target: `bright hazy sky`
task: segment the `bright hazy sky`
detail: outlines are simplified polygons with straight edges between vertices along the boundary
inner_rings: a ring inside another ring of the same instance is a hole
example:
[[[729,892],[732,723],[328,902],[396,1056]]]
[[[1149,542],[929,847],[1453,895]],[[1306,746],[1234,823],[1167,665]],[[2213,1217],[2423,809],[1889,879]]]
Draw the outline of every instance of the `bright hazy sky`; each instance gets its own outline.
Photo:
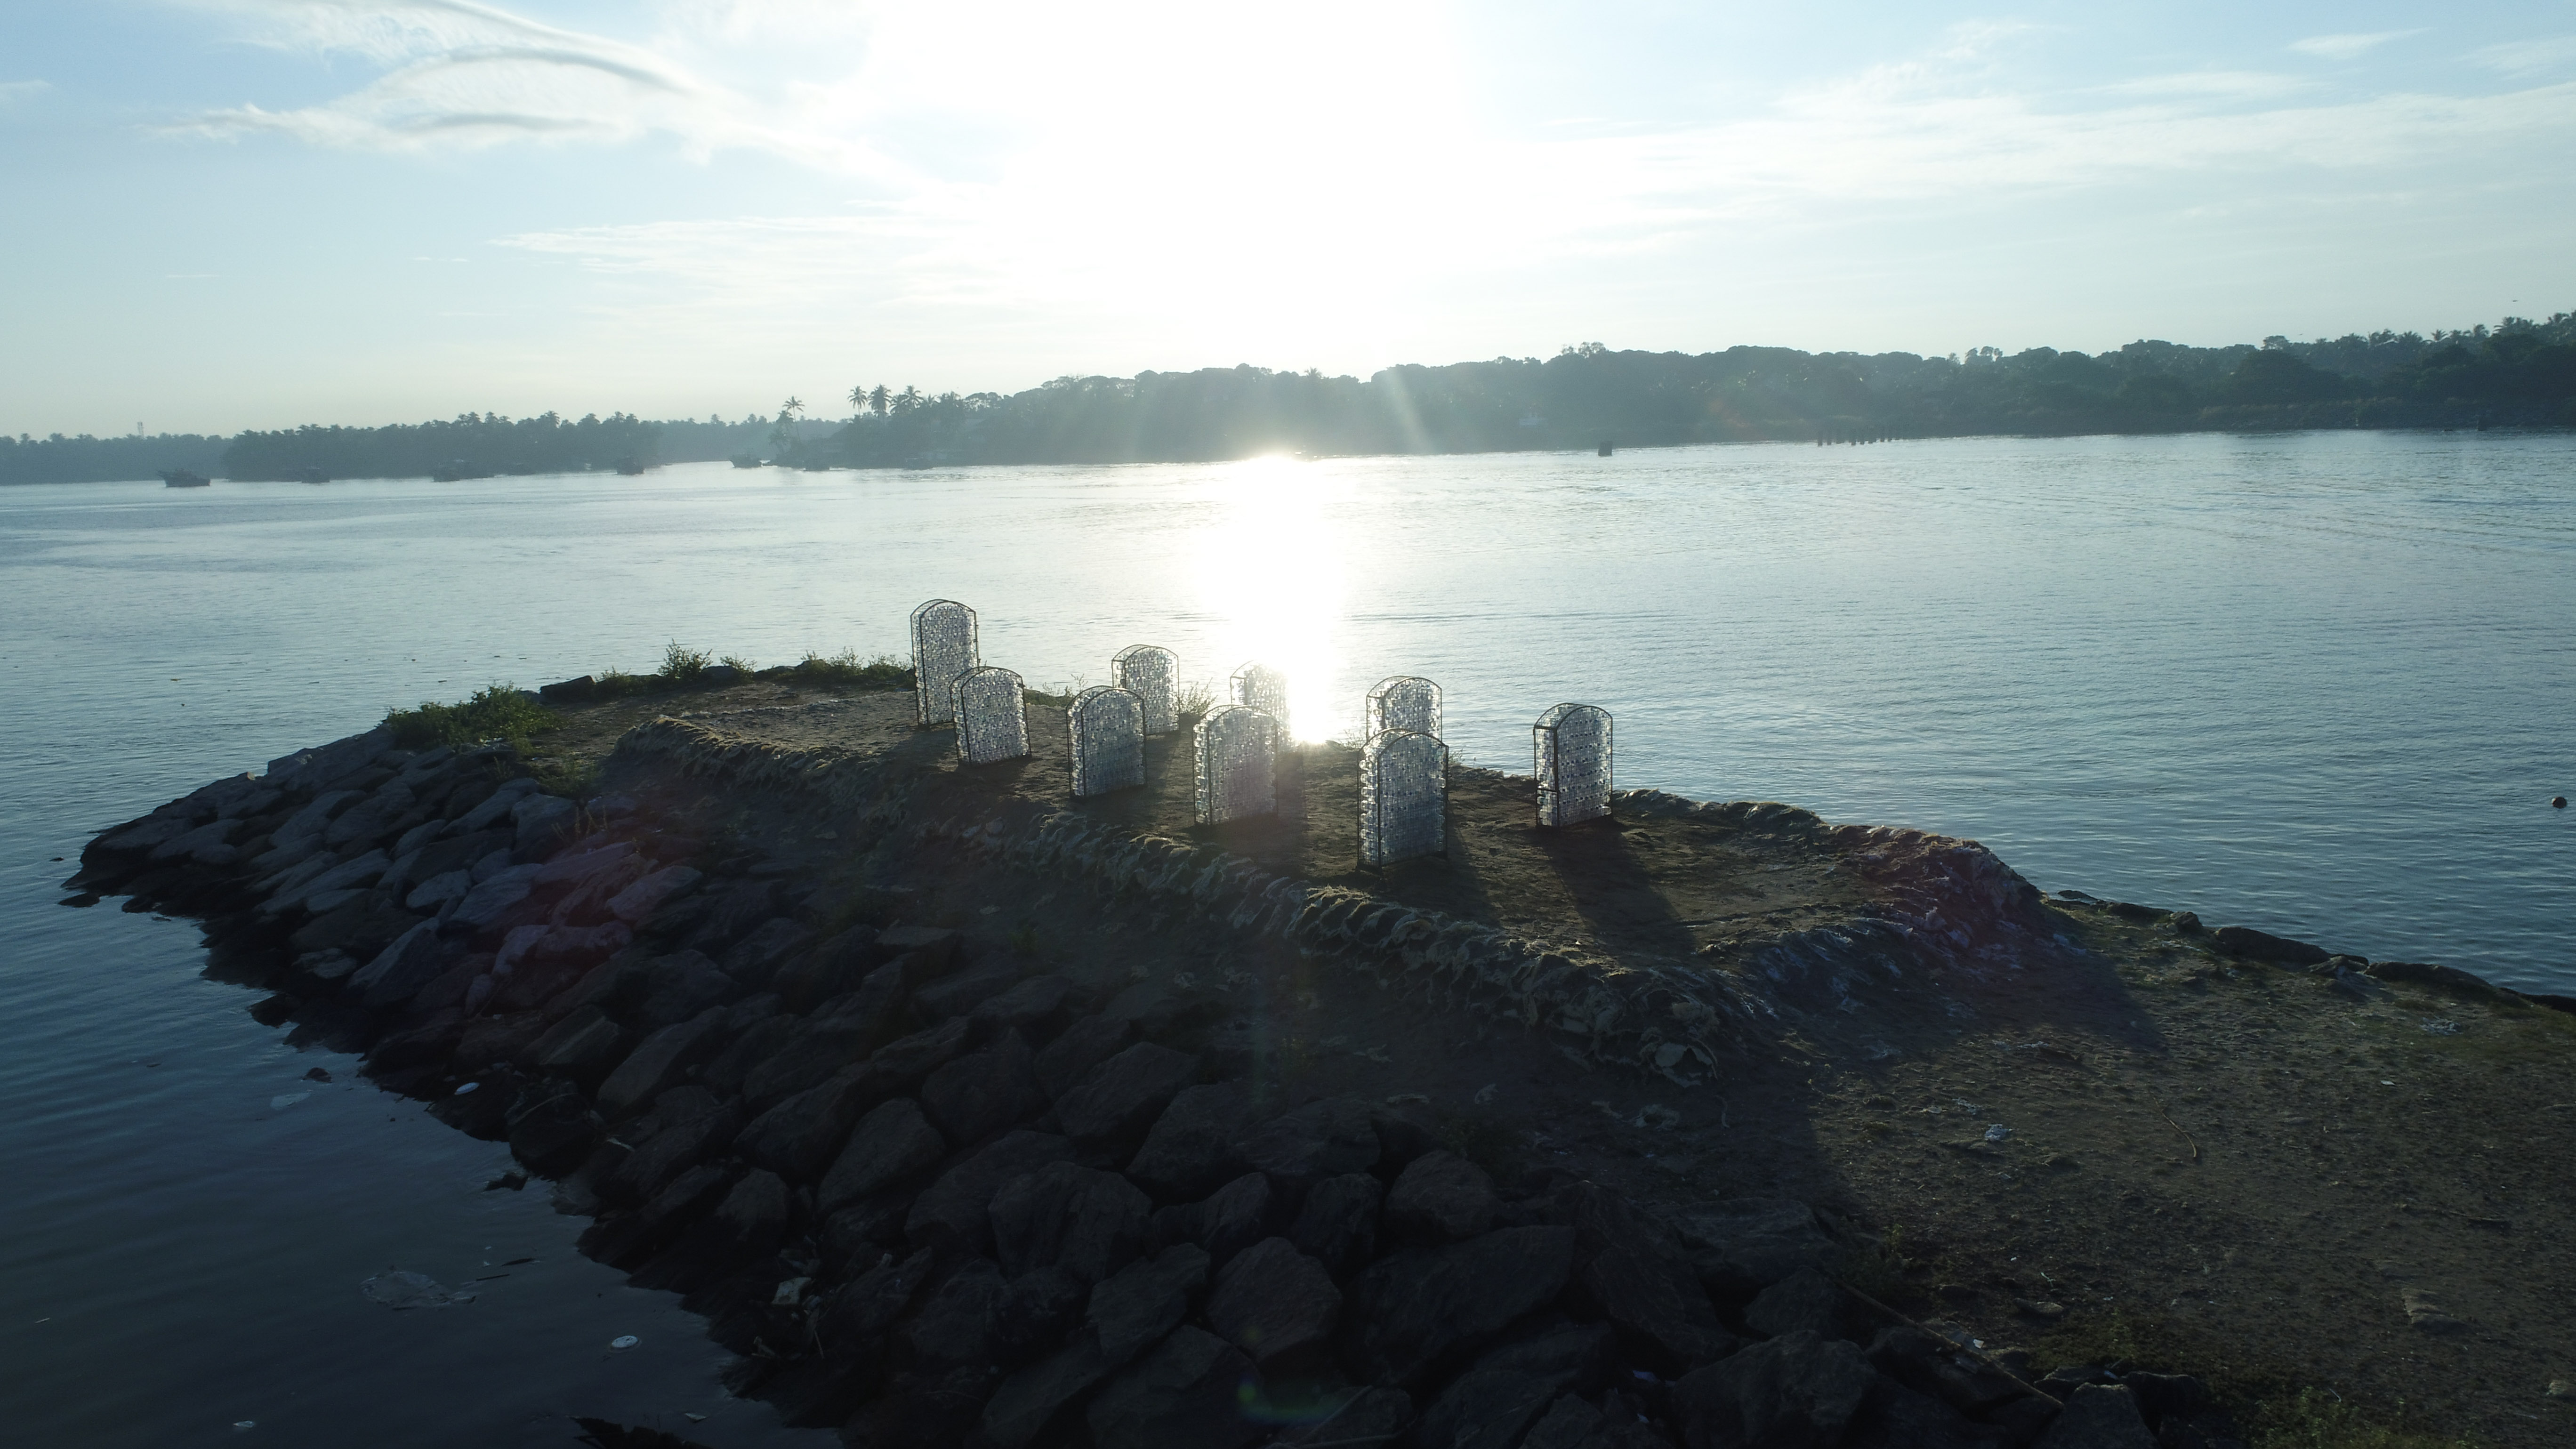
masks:
[[[472,409],[740,416],[794,393],[832,414],[853,383],[1011,392],[1056,375],[1253,364],[1365,374],[1390,363],[1551,354],[1570,341],[1697,352],[1743,343],[1944,353],[1982,344],[2102,350],[2145,335],[2198,344],[2464,323],[2576,307],[2576,3],[2038,3],[1986,8],[1718,3],[825,3],[821,0],[23,0],[0,10],[0,430],[120,432],[411,420]]]

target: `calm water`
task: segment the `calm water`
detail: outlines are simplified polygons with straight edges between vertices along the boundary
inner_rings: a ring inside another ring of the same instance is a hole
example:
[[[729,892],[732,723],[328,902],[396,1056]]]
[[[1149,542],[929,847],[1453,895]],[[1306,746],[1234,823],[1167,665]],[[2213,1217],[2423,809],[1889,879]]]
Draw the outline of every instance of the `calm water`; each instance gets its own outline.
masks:
[[[654,662],[671,639],[771,664],[814,650],[900,653],[908,608],[943,594],[979,607],[985,659],[1046,685],[1104,682],[1117,647],[1159,642],[1206,680],[1257,657],[1293,672],[1297,734],[1346,734],[1372,681],[1417,672],[1445,685],[1450,739],[1465,759],[1526,770],[1530,719],[1562,699],[1616,711],[1621,784],[1802,803],[1835,820],[1910,824],[1983,839],[2036,882],[2185,908],[2381,958],[2438,959],[2537,990],[2575,991],[2576,821],[2545,802],[2576,787],[2576,437],[2325,433],[2251,438],[2008,440],[1208,466],[805,475],[692,464],[642,478],[0,489],[0,940],[0,1015],[14,1030],[0,1073],[0,1301],[10,1432],[83,1444],[305,1443],[361,1426],[380,1444],[565,1443],[561,1412],[652,1417],[717,1445],[807,1442],[715,1389],[716,1354],[683,1313],[569,1253],[575,1228],[535,1195],[479,1190],[506,1158],[350,1081],[349,1061],[286,1051],[237,990],[203,982],[188,926],[50,904],[85,835],[223,773],[363,727],[392,704]],[[359,1280],[396,1264],[454,1283],[533,1255],[469,1307],[394,1315],[360,1298]]]

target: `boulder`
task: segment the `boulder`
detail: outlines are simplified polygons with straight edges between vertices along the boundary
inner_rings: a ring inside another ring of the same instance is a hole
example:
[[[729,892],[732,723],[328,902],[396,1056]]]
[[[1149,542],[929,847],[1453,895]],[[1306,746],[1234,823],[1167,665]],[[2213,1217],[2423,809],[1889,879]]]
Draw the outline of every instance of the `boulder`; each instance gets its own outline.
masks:
[[[1755,1296],[1743,1314],[1746,1325],[1766,1337],[1777,1337],[1791,1332],[1808,1331],[1827,1338],[1842,1337],[1846,1311],[1845,1294],[1833,1281],[1812,1267],[1803,1267]]]
[[[560,1073],[585,1080],[599,1079],[618,1063],[625,1032],[596,1006],[586,1007],[560,1020],[529,1048],[525,1060],[536,1071]]]
[[[1381,1151],[1367,1102],[1355,1097],[1336,1097],[1313,1102],[1282,1115],[1255,1129],[1242,1144],[1241,1157],[1247,1165],[1262,1171],[1295,1194],[1323,1178],[1371,1170]]]
[[[939,1020],[966,1015],[987,999],[1001,995],[1022,979],[1023,967],[1015,961],[1002,960],[971,968],[942,978],[920,987],[913,994],[913,1005],[924,1019]]]
[[[1100,1063],[1055,1102],[1055,1115],[1066,1134],[1087,1147],[1104,1147],[1137,1140],[1153,1125],[1181,1090],[1190,1085],[1199,1068],[1196,1057],[1150,1043],[1137,1043]]]
[[[1873,1390],[1841,1442],[1841,1449],[1997,1449],[1997,1429],[1971,1422],[1943,1402],[1895,1383],[1882,1382]]]
[[[1091,1070],[1127,1045],[1132,1031],[1127,1022],[1097,1014],[1074,1021],[1036,1055],[1035,1066],[1039,1082],[1051,1102],[1060,1096]]]
[[[700,1087],[684,1086],[664,1093],[648,1116],[623,1131],[632,1150],[607,1175],[601,1186],[608,1194],[626,1201],[647,1201],[678,1175],[729,1145],[742,1124],[738,1109]]]
[[[367,1005],[381,1007],[407,1001],[447,966],[452,954],[439,943],[437,922],[421,921],[384,948],[348,978],[350,989],[359,992]]]
[[[697,869],[685,866],[672,866],[652,873],[638,880],[607,902],[609,913],[631,925],[640,925],[651,919],[666,901],[695,885],[703,877]]]
[[[289,936],[288,949],[298,954],[340,949],[359,959],[370,959],[421,922],[421,916],[401,908],[388,893],[371,889],[320,894],[306,898],[306,906],[318,916]]]
[[[758,1065],[778,1057],[808,1024],[790,1016],[774,1015],[745,1024],[702,1070],[701,1080],[722,1093],[739,1094],[746,1092],[746,1078]],[[829,1077],[827,1069],[816,1080]],[[834,1070],[845,1061],[831,1065]]]
[[[993,1366],[980,1364],[931,1373],[900,1370],[887,1377],[882,1394],[861,1407],[841,1429],[843,1440],[861,1449],[911,1449],[916,1446],[964,1444],[1000,1376]]]
[[[1669,1377],[1734,1352],[1740,1340],[1722,1324],[1706,1290],[1685,1261],[1655,1238],[1615,1243],[1592,1255],[1576,1272],[1576,1299],[1615,1327],[1621,1339],[1640,1364]]]
[[[479,880],[448,915],[447,920],[459,927],[478,930],[496,923],[509,911],[526,899],[534,890],[534,879],[541,867],[533,864],[507,867]]]
[[[1074,1144],[1060,1136],[1019,1129],[1007,1134],[947,1171],[916,1199],[904,1225],[908,1239],[917,1245],[950,1245],[981,1252],[990,1241],[989,1207],[998,1190],[1012,1180],[1075,1155]]]
[[[416,802],[412,790],[397,782],[388,784],[372,796],[358,803],[331,820],[322,832],[325,845],[337,851],[371,847],[385,843],[399,828],[408,829]]]
[[[1582,1449],[1603,1424],[1603,1412],[1577,1395],[1567,1394],[1559,1397],[1532,1426],[1521,1442],[1521,1449]]]
[[[658,1027],[692,1019],[709,1008],[731,1001],[741,994],[741,986],[699,952],[683,951],[654,959],[639,985],[633,1009],[636,1021],[648,1027]]]
[[[803,955],[787,960],[770,975],[768,985],[801,1011],[859,988],[882,959],[876,945],[878,932],[870,926],[856,925],[825,941]],[[895,990],[895,1005],[900,1005],[904,992]]]
[[[637,1109],[678,1085],[682,1074],[715,1049],[724,1028],[724,1009],[712,1006],[684,1023],[666,1027],[641,1040],[600,1086],[600,1112],[615,1119]]]
[[[1092,1289],[1085,1324],[1112,1365],[1123,1364],[1183,1320],[1195,1295],[1207,1284],[1210,1266],[1207,1254],[1193,1245],[1181,1244],[1133,1262]]]
[[[1213,1265],[1221,1267],[1238,1253],[1269,1234],[1276,1198],[1268,1178],[1257,1171],[1243,1175],[1222,1187],[1187,1214],[1188,1236],[1208,1252]]]
[[[631,1269],[661,1251],[680,1232],[716,1208],[739,1180],[740,1168],[732,1163],[704,1163],[686,1170],[638,1209],[603,1219],[582,1235],[579,1246],[584,1254],[612,1266]]]
[[[959,1265],[931,1294],[903,1335],[916,1364],[932,1369],[987,1364],[1006,1369],[1024,1360],[1032,1348],[1060,1336],[1081,1317],[1085,1288],[1060,1269],[1041,1268],[1013,1279],[991,1260],[971,1257]]]
[[[1960,1350],[1955,1344],[1909,1325],[1896,1325],[1882,1330],[1870,1344],[1867,1357],[1875,1369],[1911,1389],[1936,1398],[1962,1413],[1978,1413],[2027,1394],[2026,1385],[1980,1358]]]
[[[988,1208],[997,1253],[1004,1268],[1015,1275],[1043,1267],[1061,1267],[1087,1286],[1104,1280],[1141,1254],[1151,1225],[1151,1203],[1143,1193],[1122,1177],[1064,1161],[1051,1164],[1002,1186]]]
[[[2037,1441],[2037,1449],[2155,1449],[2156,1437],[2148,1432],[2135,1395],[2127,1385],[2086,1384],[2077,1388],[2065,1399],[2064,1408]]]
[[[2223,926],[2212,933],[2212,939],[2221,951],[2240,958],[2300,966],[2319,964],[2331,959],[2331,953],[2310,943],[2280,937],[2242,926]]]
[[[1085,1415],[1095,1449],[1167,1449],[1180,1444],[1199,1449],[1235,1449],[1261,1436],[1266,1430],[1241,1411],[1237,1391],[1252,1365],[1239,1351],[1209,1333],[1185,1325],[1175,1329],[1140,1360],[1110,1380],[1092,1401]]]
[[[1160,1200],[1198,1199],[1245,1170],[1242,1148],[1252,1110],[1241,1088],[1231,1083],[1187,1087],[1178,1093],[1158,1117],[1125,1173]]]
[[[1460,1376],[1425,1409],[1411,1439],[1422,1449],[1509,1449],[1568,1390],[1596,1388],[1610,1359],[1610,1334],[1596,1326],[1561,1328],[1490,1351]]]
[[[1281,1430],[1275,1442],[1283,1446],[1368,1446],[1393,1445],[1416,1418],[1413,1397],[1401,1390],[1387,1387],[1347,1390],[1339,1405],[1322,1419]]]
[[[926,1119],[916,1101],[899,1097],[880,1104],[862,1117],[822,1183],[818,1199],[824,1212],[833,1212],[895,1186],[936,1164],[947,1153],[947,1144]]]
[[[532,793],[513,805],[511,816],[514,828],[513,852],[521,860],[543,860],[552,856],[573,837],[579,826],[579,809],[572,800]]]
[[[1694,1270],[1711,1288],[1728,1296],[1759,1291],[1806,1267],[1829,1273],[1841,1253],[1806,1203],[1785,1199],[1727,1199],[1695,1211],[1676,1224]]]
[[[457,869],[427,878],[411,890],[404,898],[405,907],[418,911],[441,911],[449,902],[460,900],[472,890],[473,882],[469,870]]]
[[[785,1182],[772,1172],[754,1170],[741,1178],[725,1195],[712,1214],[688,1234],[679,1250],[703,1266],[727,1268],[767,1256],[778,1248],[792,1213],[792,1198]]]
[[[928,1074],[919,1095],[924,1112],[949,1140],[962,1143],[979,1142],[1044,1110],[1046,1102],[1035,1077],[1032,1051],[1017,1031],[1010,1031],[989,1048],[956,1058]]]
[[[539,887],[582,884],[635,857],[637,848],[632,841],[617,841],[564,853],[546,862],[535,879]]]
[[[1375,1253],[1379,1211],[1384,1189],[1375,1177],[1366,1173],[1353,1173],[1324,1179],[1310,1188],[1288,1237],[1298,1250],[1320,1261],[1337,1279],[1355,1271]]]
[[[759,985],[767,982],[780,963],[812,939],[812,930],[793,919],[781,917],[766,921],[730,947],[724,955],[722,966],[726,974],[747,984]]]
[[[520,776],[502,783],[457,817],[454,829],[461,835],[489,830],[509,819],[517,802],[538,790],[537,781]],[[453,808],[455,797],[451,797],[448,808]]]
[[[522,1087],[505,1118],[509,1144],[516,1158],[540,1175],[555,1176],[572,1169],[591,1151],[605,1125],[573,1082],[558,1078]]]
[[[788,1097],[753,1119],[735,1141],[735,1150],[746,1159],[798,1182],[813,1182],[824,1176],[862,1112],[873,1099],[873,1082],[863,1067],[850,1067],[818,1086]]]
[[[925,1247],[900,1260],[890,1253],[869,1270],[858,1275],[834,1295],[818,1318],[818,1330],[829,1350],[850,1349],[885,1332],[901,1318],[935,1272],[938,1255]]]
[[[1504,1228],[1461,1243],[1402,1251],[1372,1265],[1353,1278],[1347,1294],[1353,1362],[1374,1382],[1401,1385],[1417,1384],[1446,1364],[1479,1349],[1519,1317],[1557,1299],[1572,1272],[1574,1230],[1563,1226]]]
[[[1003,992],[978,1004],[970,1014],[978,1036],[992,1036],[1007,1032],[1018,1032],[1033,1040],[1043,1039],[1062,1023],[1079,993],[1073,982],[1061,975],[1051,974],[1025,978]]]
[[[954,1056],[965,1044],[964,1024],[888,1043],[869,1056],[882,1031],[881,1000],[876,1000],[877,977],[873,975],[858,994],[828,1004],[810,1019],[794,1026],[787,1037],[749,1064],[743,1080],[744,1093],[755,1103],[764,1104],[822,1081],[849,1064],[866,1058],[890,1092],[912,1090],[928,1073]]]
[[[1450,1242],[1471,1238],[1491,1228],[1500,1204],[1491,1178],[1483,1169],[1455,1153],[1440,1149],[1416,1158],[1401,1173],[1384,1199],[1384,1221],[1390,1237],[1402,1241]]]
[[[951,970],[957,959],[960,935],[955,929],[917,926],[894,926],[879,933],[878,948],[887,958],[903,958],[910,985],[917,987]]]
[[[1829,1449],[1838,1444],[1878,1379],[1857,1345],[1801,1331],[1757,1344],[1682,1377],[1673,1387],[1673,1403],[1689,1449]]]
[[[237,819],[220,819],[175,835],[152,849],[147,858],[155,862],[186,861],[202,865],[230,865],[239,858],[231,843],[242,832],[243,822]]]
[[[367,852],[355,858],[323,869],[295,885],[282,888],[259,908],[263,914],[276,915],[292,909],[304,908],[312,898],[372,885],[390,865],[390,858],[381,850]]]
[[[1117,1368],[1101,1348],[1095,1333],[1086,1326],[1060,1347],[1004,1380],[986,1403],[980,1425],[980,1440],[989,1449],[1021,1449],[1035,1440],[1064,1414],[1065,1408]]]
[[[1297,1250],[1286,1238],[1270,1237],[1241,1250],[1219,1270],[1206,1310],[1208,1325],[1264,1367],[1315,1360],[1324,1353],[1341,1315],[1342,1296],[1323,1264]]]
[[[907,1089],[921,1085],[933,1071],[957,1057],[969,1040],[969,1023],[961,1017],[885,1044],[869,1057],[870,1067],[886,1080]]]

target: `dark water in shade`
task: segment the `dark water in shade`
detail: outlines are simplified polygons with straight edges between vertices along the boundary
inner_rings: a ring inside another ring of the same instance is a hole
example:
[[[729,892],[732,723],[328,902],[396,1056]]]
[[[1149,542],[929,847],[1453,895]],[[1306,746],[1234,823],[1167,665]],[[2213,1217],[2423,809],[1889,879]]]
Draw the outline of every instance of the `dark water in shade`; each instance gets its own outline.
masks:
[[[1742,448],[1207,466],[806,475],[691,464],[645,476],[299,485],[93,485],[0,490],[0,1099],[0,1438],[93,1445],[569,1443],[564,1412],[658,1421],[717,1446],[832,1442],[721,1396],[718,1352],[685,1313],[571,1253],[579,1222],[552,1214],[542,1192],[482,1192],[507,1152],[460,1136],[248,1018],[249,993],[204,981],[191,927],[51,903],[85,836],[217,776],[368,725],[389,705],[656,661],[670,639],[772,664],[812,649],[899,653],[908,608],[942,594],[980,608],[984,657],[1045,685],[1104,682],[1117,647],[1159,642],[1202,680],[1258,657],[1292,672],[1298,734],[1346,734],[1376,678],[1421,673],[1445,685],[1447,733],[1464,759],[1525,770],[1531,718],[1562,699],[1617,712],[1620,781],[1712,798],[1782,798],[1839,820],[1911,824],[1983,839],[2036,882],[2194,910],[2377,957],[2441,960],[2528,988],[2575,992],[2576,821],[2545,802],[2576,789],[2576,436],[2315,434]],[[360,1297],[360,1280],[399,1265],[453,1285],[528,1256],[469,1306],[395,1314]]]

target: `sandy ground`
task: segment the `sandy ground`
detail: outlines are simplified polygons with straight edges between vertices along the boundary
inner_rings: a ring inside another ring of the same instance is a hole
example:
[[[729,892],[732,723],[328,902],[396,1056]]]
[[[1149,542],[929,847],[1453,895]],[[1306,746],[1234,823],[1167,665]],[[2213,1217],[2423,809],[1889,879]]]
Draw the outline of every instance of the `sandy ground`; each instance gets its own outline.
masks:
[[[2576,1379],[2576,1266],[2567,1180],[2576,1134],[2576,1016],[2410,984],[2339,988],[2328,978],[2216,956],[2207,937],[2068,901],[2049,903],[2063,944],[2002,977],[1915,979],[1842,1013],[1788,1014],[1716,1083],[1689,1089],[1631,1073],[1586,1070],[1519,1030],[1427,1009],[1330,962],[980,862],[876,852],[795,814],[794,802],[736,799],[702,789],[696,806],[768,854],[911,893],[907,919],[965,927],[980,944],[1106,986],[1162,975],[1213,998],[1284,1101],[1340,1090],[1417,1103],[1498,1173],[1564,1169],[1673,1207],[1726,1195],[1801,1195],[1880,1236],[1888,1250],[1852,1270],[1915,1316],[1961,1324],[1991,1347],[2029,1346],[2040,1364],[2115,1359],[2205,1375],[2247,1403],[2308,1384],[2426,1427],[2503,1446],[2576,1442],[2576,1399],[2549,1397],[2551,1381]],[[1270,867],[1629,958],[1692,959],[1718,971],[1779,932],[1851,917],[1871,891],[1820,829],[1793,822],[1768,830],[1656,818],[1551,834],[1534,829],[1527,780],[1462,770],[1452,782],[1449,856],[1371,873],[1356,868],[1356,751],[1320,745],[1283,768],[1281,819],[1222,829],[1213,839]],[[540,748],[575,761],[602,758],[627,728],[662,713],[802,748],[880,755],[927,772],[926,789],[959,805],[1014,796],[1071,806],[1062,711],[1032,703],[1030,760],[960,772],[948,732],[914,730],[909,693],[829,697],[759,685],[581,710]],[[1079,806],[1140,831],[1191,837],[1187,734],[1151,742],[1147,788]]]

